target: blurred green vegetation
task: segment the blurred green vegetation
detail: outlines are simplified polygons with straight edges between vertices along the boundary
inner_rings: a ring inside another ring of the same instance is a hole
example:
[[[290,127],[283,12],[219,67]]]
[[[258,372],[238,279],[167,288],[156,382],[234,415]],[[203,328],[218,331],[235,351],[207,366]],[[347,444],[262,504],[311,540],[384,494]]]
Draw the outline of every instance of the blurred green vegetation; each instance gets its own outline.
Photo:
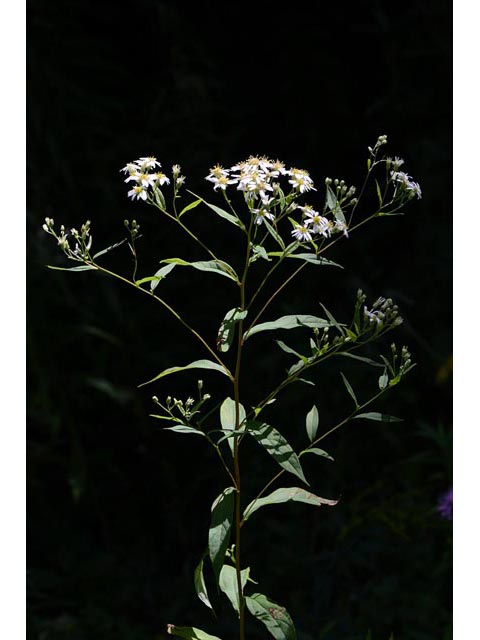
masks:
[[[96,274],[64,274],[46,270],[45,264],[62,264],[61,254],[40,229],[46,215],[69,227],[91,218],[95,245],[101,248],[123,237],[123,218],[137,218],[145,235],[139,244],[142,276],[152,274],[163,256],[197,256],[192,245],[148,207],[128,202],[119,169],[129,160],[152,153],[167,167],[180,162],[192,191],[208,193],[202,178],[217,161],[226,166],[253,153],[264,153],[309,170],[319,185],[327,175],[358,184],[363,174],[367,145],[386,132],[391,154],[405,157],[407,170],[422,186],[424,198],[410,207],[405,217],[382,220],[335,247],[330,257],[344,265],[344,271],[312,269],[277,301],[276,313],[317,313],[320,300],[340,319],[349,318],[358,286],[371,297],[390,296],[399,304],[406,323],[391,338],[408,345],[418,365],[379,409],[404,418],[400,424],[353,423],[324,442],[335,463],[318,459],[304,462],[314,490],[325,497],[341,497],[337,507],[315,510],[298,504],[269,509],[245,532],[245,555],[262,590],[289,608],[301,640],[363,640],[370,629],[372,640],[435,640],[451,638],[451,522],[438,517],[436,501],[451,484],[451,8],[444,0],[405,2],[400,6],[377,1],[314,3],[299,8],[266,1],[229,8],[210,1],[185,5],[155,0],[132,3],[29,0],[28,7],[28,451],[28,637],[34,640],[157,640],[165,637],[165,623],[192,624],[214,630],[214,619],[195,597],[191,574],[205,547],[210,505],[224,483],[213,455],[175,434],[163,434],[149,416],[151,394],[187,397],[197,376],[185,374],[160,385],[138,389],[137,385],[167,366],[202,357],[196,343],[149,301]],[[336,366],[316,372],[317,387],[295,386],[270,414],[291,441],[301,444],[305,414],[315,401],[324,428],[341,418],[348,400]],[[230,303],[204,275],[180,270],[161,287],[211,339]],[[243,386],[246,399],[258,397],[258,378],[266,388],[280,377],[289,359],[260,335],[253,366],[261,377],[246,376]],[[196,230],[236,261],[230,233],[205,213],[195,219]],[[353,362],[343,370],[361,397],[377,382]],[[253,492],[271,472],[253,449],[246,488]],[[227,385],[205,375],[205,390],[218,402],[230,392]],[[223,604],[217,634],[232,638],[234,621]],[[113,267],[126,270],[130,258],[123,248],[108,258]],[[248,638],[265,637],[254,624]]]

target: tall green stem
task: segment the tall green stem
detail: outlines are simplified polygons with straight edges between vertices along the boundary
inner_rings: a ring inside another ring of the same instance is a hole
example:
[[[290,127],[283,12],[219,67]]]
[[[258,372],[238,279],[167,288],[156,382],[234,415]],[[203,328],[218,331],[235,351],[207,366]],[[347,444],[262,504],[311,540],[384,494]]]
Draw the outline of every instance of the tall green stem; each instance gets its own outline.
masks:
[[[235,563],[237,583],[237,587],[239,599],[239,640],[245,640],[245,600],[243,595],[241,579],[241,523],[242,519],[241,510],[241,478],[239,454],[239,438],[235,436],[233,453],[234,461],[234,471],[236,491],[235,500]],[[238,332],[237,353],[235,370],[233,382],[234,388],[235,412],[235,429],[237,430],[241,427],[240,412],[240,384],[241,362],[243,342],[243,318],[238,324]],[[243,312],[246,306],[245,299],[245,287],[248,270],[251,247],[250,240],[251,236],[252,222],[247,233],[247,246],[245,264],[240,285],[240,308]]]

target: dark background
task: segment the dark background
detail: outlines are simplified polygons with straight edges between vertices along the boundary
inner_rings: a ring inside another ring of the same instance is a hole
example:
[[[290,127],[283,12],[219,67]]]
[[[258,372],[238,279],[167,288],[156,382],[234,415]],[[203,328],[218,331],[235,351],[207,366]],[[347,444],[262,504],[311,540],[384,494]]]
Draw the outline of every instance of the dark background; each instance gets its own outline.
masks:
[[[195,596],[191,574],[205,548],[210,504],[225,484],[212,453],[192,438],[162,432],[151,417],[151,394],[189,396],[198,376],[185,374],[139,390],[137,385],[166,367],[204,357],[199,346],[151,301],[97,274],[66,274],[45,269],[45,264],[69,265],[40,227],[46,215],[70,227],[91,219],[97,249],[123,238],[123,218],[136,218],[142,227],[140,276],[152,275],[162,257],[202,258],[194,246],[151,208],[128,201],[119,168],[142,155],[157,155],[165,168],[180,162],[191,189],[215,199],[203,177],[217,161],[225,166],[259,152],[309,170],[319,187],[326,175],[359,185],[365,169],[366,149],[381,134],[389,134],[388,153],[406,158],[406,171],[422,184],[424,198],[408,207],[406,216],[380,220],[336,246],[329,257],[344,264],[344,271],[313,268],[280,296],[268,319],[294,312],[318,314],[320,300],[342,320],[348,320],[358,286],[370,296],[389,295],[400,305],[406,323],[390,339],[409,346],[418,365],[377,409],[405,418],[401,424],[353,423],[324,442],[335,463],[317,459],[304,462],[313,490],[326,497],[342,496],[339,506],[317,510],[299,504],[266,509],[246,531],[244,556],[262,590],[287,607],[296,623],[300,640],[363,640],[370,629],[374,640],[435,640],[451,638],[451,523],[438,515],[436,502],[451,484],[451,9],[444,0],[406,2],[190,3],[138,0],[134,3],[29,0],[28,7],[28,421],[28,638],[43,640],[141,640],[163,638],[166,623],[195,625],[227,638],[235,637],[235,621],[226,604],[214,595],[220,614],[218,624]],[[348,401],[336,367],[316,372],[317,387],[293,386],[271,418],[298,448],[303,445],[304,415],[315,401],[324,429],[342,418]],[[224,312],[235,305],[214,277],[178,268],[163,285],[163,294],[212,340]],[[243,386],[246,405],[277,380],[291,360],[259,335],[255,354],[252,350]],[[229,229],[215,217],[196,209],[193,226],[235,265],[240,260]],[[245,454],[246,491],[251,494],[276,470],[254,449]],[[377,376],[351,363],[342,367],[360,396],[366,399]],[[231,390],[215,377],[204,374],[205,390],[219,403]],[[122,247],[104,263],[128,273],[130,259]],[[252,623],[249,638],[266,637],[262,627]]]

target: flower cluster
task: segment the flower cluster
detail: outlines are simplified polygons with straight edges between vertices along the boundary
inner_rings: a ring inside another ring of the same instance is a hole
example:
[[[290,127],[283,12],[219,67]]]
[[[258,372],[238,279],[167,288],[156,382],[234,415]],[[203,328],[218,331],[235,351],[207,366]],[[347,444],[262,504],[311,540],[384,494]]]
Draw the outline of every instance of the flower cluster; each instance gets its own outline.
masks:
[[[379,297],[373,304],[371,310],[364,306],[364,323],[372,326],[378,330],[389,327],[394,327],[402,324],[403,320],[398,313],[398,306],[393,304],[392,298]]]
[[[134,183],[127,195],[133,200],[140,199],[146,201],[150,196],[149,190],[156,192],[158,188],[166,184],[170,184],[170,178],[160,170],[161,164],[154,156],[142,157],[135,161],[127,164],[120,171],[129,175],[124,181]],[[172,173],[176,192],[185,181],[185,177],[180,175],[181,169],[179,165],[172,166]]]
[[[62,224],[60,228],[60,233],[57,233],[54,228],[54,219],[46,217],[42,227],[45,232],[54,237],[57,241],[59,246],[64,252],[68,258],[82,262],[91,258],[90,251],[92,244],[92,238],[90,230],[91,222],[88,220],[82,225],[80,231],[74,228],[70,228],[70,234],[75,242],[74,248],[72,249],[68,238],[69,234]]]
[[[243,192],[248,203],[252,204],[256,201],[260,201],[263,205],[268,204],[272,195],[280,190],[280,184],[276,181],[282,177],[287,177],[292,190],[300,195],[314,189],[313,181],[306,170],[294,168],[286,169],[284,163],[278,160],[272,160],[264,156],[251,156],[246,160],[238,163],[227,169],[219,165],[212,167],[206,179],[214,184],[214,190],[221,189],[225,191],[228,185],[236,185],[238,190]]]
[[[396,195],[403,196],[408,200],[414,197],[421,198],[422,194],[421,189],[419,184],[413,181],[409,175],[400,171],[391,171],[391,178],[395,185],[396,191]]]

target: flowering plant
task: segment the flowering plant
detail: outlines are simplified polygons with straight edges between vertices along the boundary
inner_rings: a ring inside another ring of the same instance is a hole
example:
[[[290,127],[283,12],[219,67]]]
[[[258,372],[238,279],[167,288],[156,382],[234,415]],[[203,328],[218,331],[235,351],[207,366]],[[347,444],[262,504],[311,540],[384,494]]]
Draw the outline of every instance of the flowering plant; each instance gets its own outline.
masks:
[[[57,230],[52,219],[47,217],[43,229],[54,238],[68,259],[80,264],[70,268],[50,267],[70,271],[98,270],[131,286],[151,298],[171,314],[196,338],[207,357],[167,368],[143,384],[150,384],[185,370],[205,370],[228,377],[232,394],[219,400],[214,410],[207,410],[211,395],[204,392],[204,381],[198,380],[196,395],[184,399],[152,397],[156,409],[152,416],[166,424],[165,430],[201,438],[213,449],[229,481],[212,504],[207,550],[194,572],[194,584],[199,599],[212,610],[214,605],[206,587],[204,560],[210,558],[211,580],[228,599],[238,618],[240,640],[244,640],[246,612],[261,622],[276,640],[293,640],[297,636],[288,610],[260,592],[249,593],[253,580],[242,556],[242,537],[252,516],[268,505],[294,501],[316,506],[334,506],[338,500],[321,497],[310,491],[300,460],[307,454],[332,459],[326,451],[317,447],[325,438],[353,419],[389,422],[399,419],[367,408],[398,383],[413,366],[407,346],[399,349],[392,343],[389,353],[374,359],[361,354],[361,349],[403,323],[397,307],[392,300],[380,297],[369,305],[363,292],[358,290],[350,322],[339,321],[322,305],[323,317],[297,313],[262,322],[259,321],[288,283],[307,267],[339,267],[324,255],[331,246],[374,219],[401,214],[401,210],[413,197],[421,198],[420,186],[400,170],[404,160],[382,156],[387,136],[380,136],[373,147],[368,147],[367,173],[357,198],[355,188],[342,180],[325,178],[325,192],[321,199],[307,170],[286,167],[282,162],[253,156],[226,169],[216,164],[205,178],[223,198],[224,208],[188,191],[193,198],[180,209],[185,182],[179,165],[174,165],[170,175],[164,174],[156,157],[143,157],[123,167],[129,198],[149,204],[187,233],[206,255],[207,259],[193,262],[177,257],[164,258],[155,274],[138,278],[137,243],[140,227],[136,221],[124,220],[127,238],[93,254],[90,221],[68,232],[63,225]],[[306,446],[296,453],[283,434],[263,416],[292,382],[315,383],[304,376],[329,358],[353,358],[367,366],[379,369],[378,388],[370,398],[359,400],[351,384],[342,372],[341,377],[353,406],[339,423],[320,430],[319,412],[315,403],[305,414]],[[238,288],[238,303],[219,321],[215,345],[210,343],[160,294],[162,281],[178,267],[192,268],[220,278],[217,283]],[[240,393],[244,349],[255,343],[254,335],[264,332],[281,332],[295,329],[310,333],[309,346],[302,353],[278,339],[275,344],[293,360],[279,384],[262,398],[245,400]],[[204,206],[235,229],[246,253],[242,264],[237,268],[218,255],[190,229],[185,220],[197,207]],[[245,504],[241,470],[241,446],[246,438],[257,443],[279,468],[272,478]],[[126,242],[134,261],[131,277],[109,270],[99,258]],[[378,204],[374,212],[357,219],[357,209],[371,179],[375,184]],[[168,633],[191,640],[219,640],[196,627],[167,625]],[[289,276],[269,294],[262,297],[281,263],[294,266]],[[285,486],[267,493],[272,485],[287,473],[304,486]],[[251,269],[263,271],[255,291],[246,288]],[[172,190],[172,204],[167,206],[166,189]]]

